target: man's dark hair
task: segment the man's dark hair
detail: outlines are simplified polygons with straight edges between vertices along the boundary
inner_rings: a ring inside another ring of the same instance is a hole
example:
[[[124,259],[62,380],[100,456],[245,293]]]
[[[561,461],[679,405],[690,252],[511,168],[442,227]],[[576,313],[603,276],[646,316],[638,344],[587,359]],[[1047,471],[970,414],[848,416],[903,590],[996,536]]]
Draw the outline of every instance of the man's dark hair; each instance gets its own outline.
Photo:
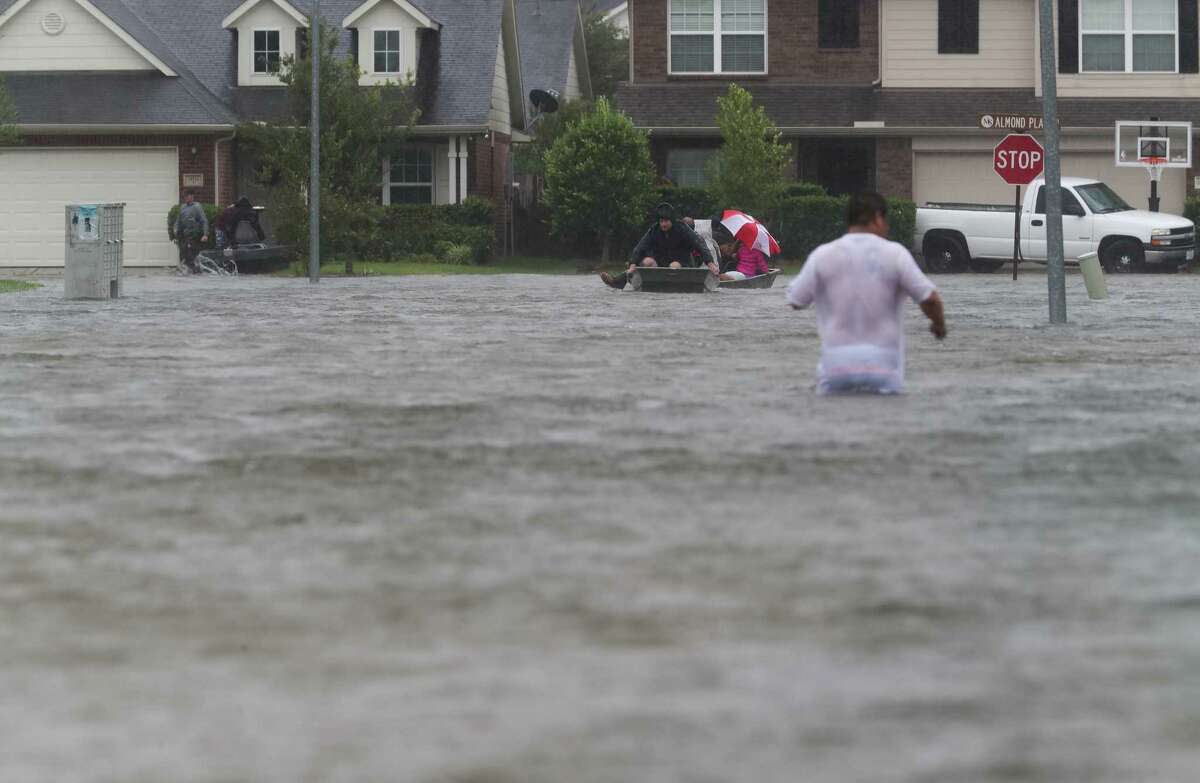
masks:
[[[846,214],[848,226],[863,226],[869,224],[877,217],[887,217],[888,209],[886,200],[879,193],[867,191],[856,194],[850,197]]]
[[[193,189],[189,188],[183,191],[183,197],[191,196],[195,197],[197,192]]]
[[[675,209],[669,202],[660,202],[655,209],[655,215],[656,219],[665,219],[673,221],[675,220]]]

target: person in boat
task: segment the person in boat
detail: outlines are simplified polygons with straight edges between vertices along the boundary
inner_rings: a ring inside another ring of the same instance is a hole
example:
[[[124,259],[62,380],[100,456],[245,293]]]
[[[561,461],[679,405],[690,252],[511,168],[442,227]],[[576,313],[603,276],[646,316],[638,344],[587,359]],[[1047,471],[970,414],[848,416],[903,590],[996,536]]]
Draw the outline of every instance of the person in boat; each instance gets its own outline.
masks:
[[[910,297],[930,320],[930,331],[939,341],[947,337],[943,302],[934,284],[919,268],[909,251],[901,244],[888,240],[887,202],[879,194],[868,192],[851,197],[847,210],[848,231],[842,238],[818,247],[808,257],[802,271],[788,287],[787,300],[794,310],[815,304],[821,345],[817,390],[819,394],[864,392],[894,395],[903,391],[904,355],[903,302]]]
[[[766,255],[760,250],[754,247],[747,247],[737,240],[725,226],[721,224],[719,216],[715,216],[712,221],[713,238],[720,250],[723,259],[722,271],[719,276],[722,281],[743,280],[752,277],[768,274],[770,270]]]
[[[704,241],[682,220],[677,220],[674,209],[669,203],[659,203],[655,211],[657,222],[647,232],[631,252],[627,272],[612,276],[607,272],[601,273],[601,278],[607,285],[619,289],[624,288],[630,274],[639,266],[645,267],[668,266],[672,268],[706,266],[715,274],[719,274],[719,270]]]
[[[218,246],[221,250],[227,247],[236,249],[239,242],[237,235],[239,225],[244,222],[254,232],[259,242],[265,241],[265,233],[261,227],[258,214],[249,199],[243,195],[232,205],[221,213],[217,222],[217,230]]]

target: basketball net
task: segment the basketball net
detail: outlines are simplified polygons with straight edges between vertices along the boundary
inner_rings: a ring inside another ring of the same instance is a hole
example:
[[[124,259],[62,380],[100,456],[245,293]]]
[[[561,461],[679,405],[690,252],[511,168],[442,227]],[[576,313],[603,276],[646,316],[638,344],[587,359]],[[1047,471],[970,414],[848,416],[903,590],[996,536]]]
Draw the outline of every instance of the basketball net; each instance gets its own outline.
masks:
[[[1152,182],[1160,182],[1164,166],[1167,162],[1166,158],[1157,157],[1139,158],[1139,162],[1146,166],[1151,178]]]

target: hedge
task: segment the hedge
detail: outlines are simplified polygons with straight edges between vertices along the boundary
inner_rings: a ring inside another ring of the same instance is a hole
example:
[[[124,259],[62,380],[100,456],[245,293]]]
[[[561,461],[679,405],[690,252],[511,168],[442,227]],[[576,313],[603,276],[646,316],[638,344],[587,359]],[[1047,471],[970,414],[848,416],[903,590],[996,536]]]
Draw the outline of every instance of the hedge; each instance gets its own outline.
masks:
[[[394,205],[378,207],[373,217],[376,228],[369,246],[370,255],[375,259],[388,260],[426,256],[432,253],[450,263],[468,263],[483,264],[489,261],[493,252],[495,237],[492,202],[473,197],[457,205]]]
[[[215,204],[202,203],[201,204],[209,223],[208,243],[203,246],[209,249],[215,248],[216,236],[215,222],[219,214],[219,207]],[[174,241],[174,230],[175,222],[182,205],[176,204],[170,208],[167,218],[167,228],[168,234]]]
[[[781,245],[784,258],[804,259],[818,246],[835,239],[845,233],[846,225],[845,215],[848,198],[844,196],[801,196],[786,198],[782,201],[776,219],[768,226]],[[916,207],[914,201],[903,199],[888,199],[889,219],[892,239],[910,249],[914,238]]]

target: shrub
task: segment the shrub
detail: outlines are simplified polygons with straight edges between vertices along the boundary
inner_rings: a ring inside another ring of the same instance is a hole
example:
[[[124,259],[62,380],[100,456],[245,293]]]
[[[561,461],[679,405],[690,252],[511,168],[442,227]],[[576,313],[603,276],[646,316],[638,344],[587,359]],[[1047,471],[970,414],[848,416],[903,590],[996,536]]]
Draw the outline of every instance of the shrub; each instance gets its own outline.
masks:
[[[697,219],[708,219],[721,208],[714,194],[708,188],[697,187],[665,186],[658,189],[658,201],[671,203],[679,217],[690,216]]]
[[[208,242],[203,247],[210,249],[215,248],[216,220],[219,215],[220,207],[214,204],[202,203],[201,205],[204,211],[209,224]],[[174,241],[174,230],[175,222],[182,206],[181,204],[174,204],[168,212],[167,221],[167,227],[168,235]]]
[[[848,198],[844,196],[827,196],[803,196],[786,198],[781,202],[778,219],[772,227],[773,234],[779,242],[785,258],[804,259],[817,247],[840,237],[846,231],[845,214]],[[912,246],[915,228],[916,204],[909,199],[888,199],[889,219],[892,239],[908,248]]]
[[[766,220],[786,186],[785,173],[791,161],[791,147],[782,140],[780,132],[761,105],[755,105],[751,93],[735,84],[730,84],[726,95],[718,98],[717,123],[721,131],[723,143],[710,165],[712,176],[711,190],[717,195],[722,207],[739,209]]]
[[[439,245],[453,245],[467,248],[465,261],[453,262],[484,264],[490,260],[494,244],[491,203],[480,199],[469,199],[462,204],[438,206],[426,205],[396,205],[375,207],[373,214],[370,246],[365,252],[372,257],[387,260],[425,255],[432,251],[441,256]]]
[[[816,183],[806,182],[795,182],[785,186],[783,194],[786,197],[817,196],[824,196],[828,195],[824,188],[820,185]]]
[[[474,255],[474,248],[469,244],[442,241],[435,244],[435,253],[442,263],[454,265],[466,265],[472,263]]]
[[[1183,216],[1195,223],[1200,223],[1200,197],[1192,197],[1185,200]]]

